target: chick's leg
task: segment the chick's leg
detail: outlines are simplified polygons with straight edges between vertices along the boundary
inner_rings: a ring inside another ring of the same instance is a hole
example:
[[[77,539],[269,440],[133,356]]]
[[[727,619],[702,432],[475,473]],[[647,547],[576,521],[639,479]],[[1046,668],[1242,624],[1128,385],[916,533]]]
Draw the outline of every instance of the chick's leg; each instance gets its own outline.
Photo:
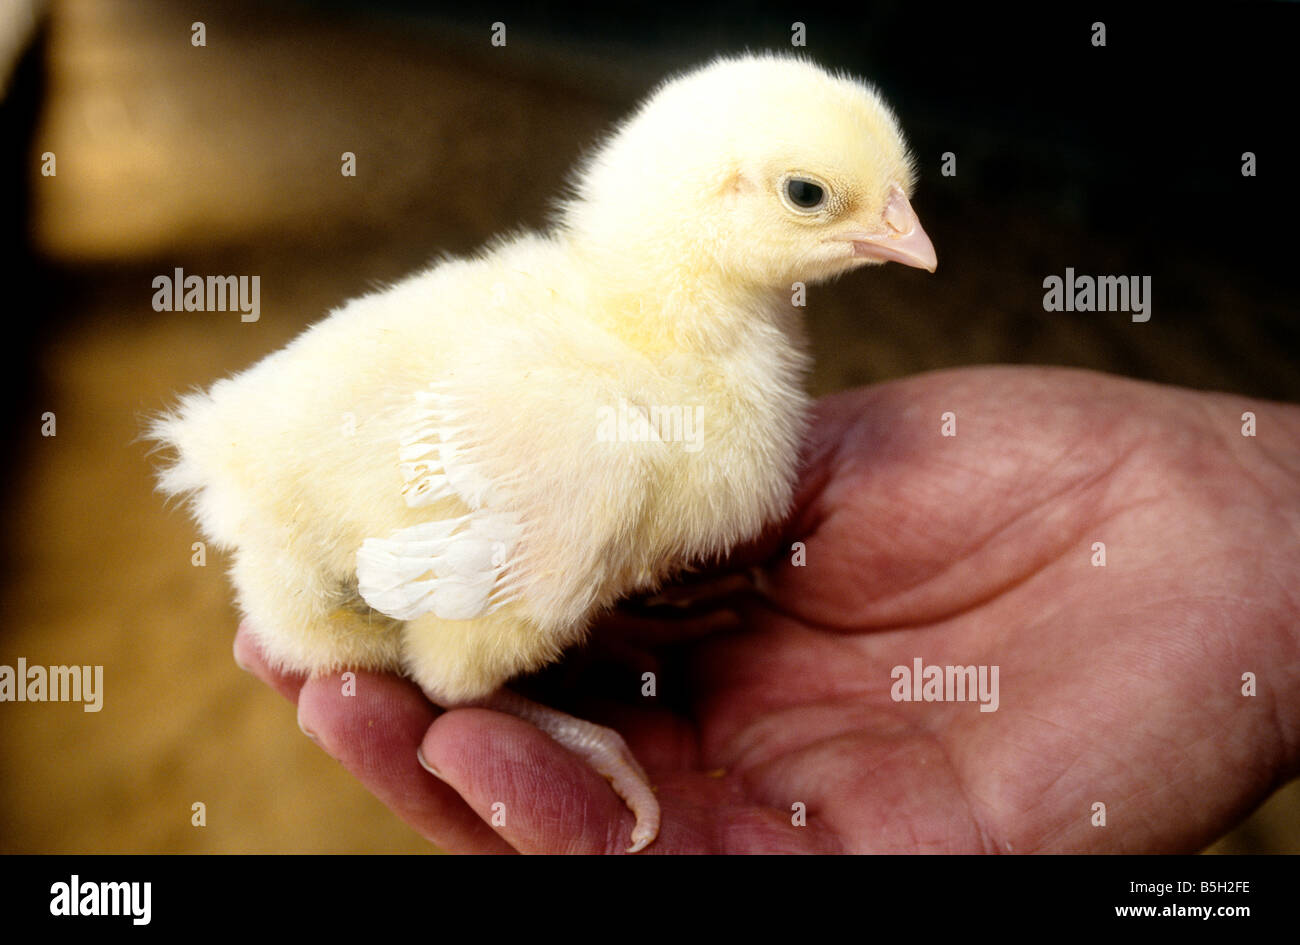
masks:
[[[610,781],[614,791],[626,804],[636,819],[628,852],[635,853],[652,843],[659,831],[660,809],[646,773],[626,745],[622,737],[614,730],[585,721],[527,699],[503,688],[487,698],[475,701],[469,705],[502,712],[529,722],[560,744],[588,762],[594,770]]]
[[[647,776],[618,733],[531,701],[499,687],[501,682],[555,658],[564,642],[513,615],[508,608],[471,622],[441,620],[429,613],[408,622],[404,630],[405,666],[432,702],[444,708],[479,707],[500,711],[529,722],[585,761],[608,780],[636,818],[629,852],[637,852],[650,844],[659,833],[660,810]],[[485,697],[465,694],[467,689],[493,692]]]

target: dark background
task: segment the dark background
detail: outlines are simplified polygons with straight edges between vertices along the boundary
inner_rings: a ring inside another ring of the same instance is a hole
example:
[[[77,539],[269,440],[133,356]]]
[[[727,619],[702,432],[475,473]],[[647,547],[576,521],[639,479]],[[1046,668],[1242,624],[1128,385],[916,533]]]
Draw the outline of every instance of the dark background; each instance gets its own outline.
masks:
[[[7,270],[5,527],[0,662],[103,663],[108,694],[98,716],[68,705],[0,705],[0,851],[249,850],[418,850],[426,847],[295,731],[290,708],[235,669],[228,654],[236,617],[219,557],[192,568],[193,524],[154,495],[138,420],[178,392],[247,366],[350,297],[408,273],[442,251],[467,252],[509,227],[543,225],[569,165],[665,74],[730,50],[788,49],[792,22],[806,24],[808,56],[873,80],[896,110],[921,167],[915,206],[940,255],[936,275],[887,265],[811,290],[807,309],[817,366],[810,383],[817,394],[941,367],[985,363],[1068,364],[1166,383],[1300,401],[1294,277],[1295,150],[1287,148],[1294,119],[1300,11],[1294,3],[1180,5],[1171,13],[1086,3],[997,8],[906,3],[661,5],[628,11],[601,4],[544,9],[518,2],[453,9],[407,2],[166,3],[161,0],[54,0],[0,107],[3,260]],[[261,275],[262,320],[245,325],[235,313],[154,313],[150,280],[179,266],[192,273]],[[1069,267],[1080,273],[1151,276],[1152,319],[1134,324],[1126,313],[1044,313],[1042,280]],[[1295,784],[1217,849],[1300,850]],[[209,827],[190,827],[190,803],[208,803]],[[340,177],[339,154],[357,153],[358,177]],[[42,152],[57,153],[58,177],[39,176]],[[190,46],[191,21],[207,24],[207,47]],[[507,47],[488,44],[495,20],[507,23]],[[40,415],[55,412],[59,435],[42,438]],[[1257,177],[1241,176],[1242,151],[1256,153]],[[956,154],[956,177],[938,173],[945,151]],[[1091,46],[1093,22],[1106,23],[1106,47]]]

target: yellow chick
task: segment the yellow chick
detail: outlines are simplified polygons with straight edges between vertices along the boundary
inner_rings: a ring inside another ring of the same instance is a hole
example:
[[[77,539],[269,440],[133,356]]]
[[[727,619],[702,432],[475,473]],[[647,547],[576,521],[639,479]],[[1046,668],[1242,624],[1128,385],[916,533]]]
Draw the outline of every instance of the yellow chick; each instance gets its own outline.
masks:
[[[934,271],[937,257],[909,202],[915,173],[895,118],[871,87],[794,57],[727,57],[664,82],[578,169],[553,229],[497,241],[472,258],[443,261],[389,288],[352,300],[257,365],[184,400],[153,423],[152,436],[175,450],[176,459],[159,477],[164,492],[186,496],[210,541],[230,551],[237,598],[269,659],[286,670],[319,674],[351,667],[405,672],[440,706],[490,706],[530,720],[605,775],[636,817],[629,850],[641,850],[658,835],[659,809],[647,777],[617,734],[525,700],[501,688],[507,681],[556,659],[584,636],[594,616],[631,592],[651,590],[691,561],[724,554],[788,511],[809,401],[801,387],[808,360],[791,284],[826,279],[866,264],[892,260]]]

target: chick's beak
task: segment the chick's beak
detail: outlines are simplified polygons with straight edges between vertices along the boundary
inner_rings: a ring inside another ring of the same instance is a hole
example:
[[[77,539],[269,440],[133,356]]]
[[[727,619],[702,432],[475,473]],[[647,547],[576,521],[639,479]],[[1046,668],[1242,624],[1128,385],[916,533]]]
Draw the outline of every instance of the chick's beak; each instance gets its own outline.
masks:
[[[852,242],[852,256],[897,262],[934,272],[937,267],[937,255],[914,210],[900,187],[894,187],[884,210],[881,224],[870,228],[856,227],[834,238]]]

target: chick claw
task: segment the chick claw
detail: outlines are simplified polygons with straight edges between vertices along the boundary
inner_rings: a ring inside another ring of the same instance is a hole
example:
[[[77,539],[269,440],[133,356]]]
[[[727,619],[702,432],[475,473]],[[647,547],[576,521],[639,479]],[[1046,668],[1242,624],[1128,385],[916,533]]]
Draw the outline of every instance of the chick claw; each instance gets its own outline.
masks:
[[[474,702],[474,706],[502,712],[530,722],[557,742],[588,762],[594,770],[610,781],[613,790],[625,803],[635,817],[628,853],[636,853],[656,840],[660,824],[660,809],[646,773],[626,745],[622,737],[612,729],[579,719],[525,698],[507,690],[501,690],[491,696]]]

